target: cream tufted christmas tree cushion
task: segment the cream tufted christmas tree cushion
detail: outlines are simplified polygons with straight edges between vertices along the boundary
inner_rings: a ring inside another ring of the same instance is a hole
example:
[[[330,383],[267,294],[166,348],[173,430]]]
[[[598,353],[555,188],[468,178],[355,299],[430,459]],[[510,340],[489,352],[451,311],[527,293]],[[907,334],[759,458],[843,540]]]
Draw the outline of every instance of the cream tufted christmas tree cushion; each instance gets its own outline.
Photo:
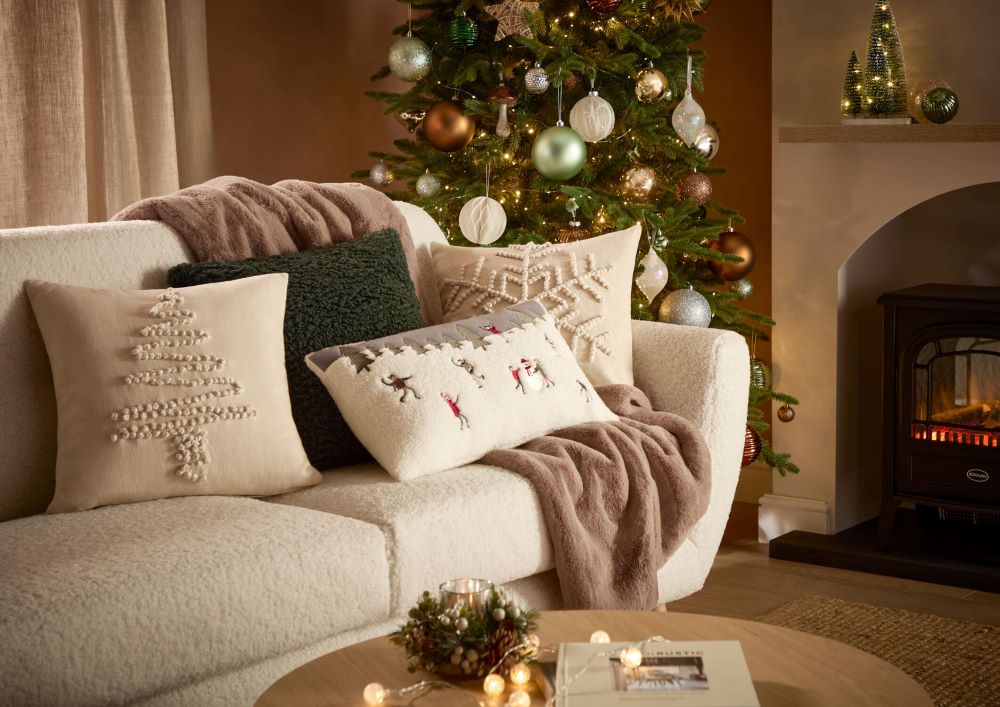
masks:
[[[332,395],[352,431],[384,469],[400,481],[471,463],[494,449],[514,447],[558,429],[587,422],[618,420],[602,402],[556,329],[553,319],[536,300],[491,314],[347,346],[333,347],[308,355],[306,361]]]
[[[632,383],[631,295],[633,274],[641,227],[636,225],[628,229],[572,243],[518,244],[500,248],[477,248],[430,244],[445,323],[489,312],[536,298],[550,313],[561,334],[576,356],[583,370],[595,385]]]
[[[61,512],[175,496],[219,494],[261,496],[272,495],[319,483],[320,476],[309,464],[292,418],[284,365],[283,320],[288,275],[272,274],[216,284],[166,290],[98,290],[30,280],[25,287],[42,334],[52,370],[57,405],[58,429],[55,494],[47,512]]]

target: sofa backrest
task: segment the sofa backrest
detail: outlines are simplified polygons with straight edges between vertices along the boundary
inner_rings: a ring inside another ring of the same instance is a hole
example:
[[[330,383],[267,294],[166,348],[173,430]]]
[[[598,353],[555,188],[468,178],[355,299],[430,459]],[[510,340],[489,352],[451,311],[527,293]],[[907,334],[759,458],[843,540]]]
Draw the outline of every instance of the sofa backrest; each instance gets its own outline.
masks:
[[[179,263],[192,261],[192,255],[178,234],[159,221],[134,221],[0,230],[0,522],[43,512],[53,496],[57,425],[54,388],[44,344],[22,285],[28,279],[39,279],[92,288],[152,289],[166,286],[166,270]],[[429,261],[429,242],[446,240],[430,216],[417,206],[402,203],[398,205],[410,225],[427,291],[437,294]],[[441,311],[436,301],[429,303],[432,313]]]

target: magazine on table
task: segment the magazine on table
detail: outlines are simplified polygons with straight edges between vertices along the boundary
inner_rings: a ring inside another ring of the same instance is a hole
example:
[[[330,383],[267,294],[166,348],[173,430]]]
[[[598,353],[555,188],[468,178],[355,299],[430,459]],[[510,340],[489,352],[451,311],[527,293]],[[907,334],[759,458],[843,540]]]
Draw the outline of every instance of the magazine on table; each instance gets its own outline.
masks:
[[[560,645],[554,683],[557,707],[614,707],[652,705],[668,705],[672,707],[760,707],[740,644],[736,641],[682,642],[647,643],[643,649],[642,664],[631,668],[623,664],[618,652],[634,644],[624,643],[599,644],[585,643],[565,643]]]

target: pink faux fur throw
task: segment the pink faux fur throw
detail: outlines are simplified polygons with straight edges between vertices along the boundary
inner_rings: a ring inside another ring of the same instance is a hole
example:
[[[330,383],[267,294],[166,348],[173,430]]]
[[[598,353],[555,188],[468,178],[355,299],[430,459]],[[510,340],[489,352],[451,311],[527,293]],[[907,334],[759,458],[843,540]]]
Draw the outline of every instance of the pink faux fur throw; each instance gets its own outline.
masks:
[[[708,508],[711,479],[711,461],[709,448],[695,425],[671,413],[654,411],[644,393],[631,385],[599,386],[596,391],[620,421],[582,424],[538,438],[515,449],[494,450],[481,461],[521,474],[531,481],[538,494],[555,551],[556,568],[566,608],[587,609],[653,609],[658,603],[657,572]]]
[[[418,299],[424,304],[413,241],[405,218],[386,195],[359,183],[317,183],[298,180],[284,180],[269,186],[242,177],[222,176],[165,196],[148,198],[132,204],[113,216],[112,220],[160,220],[172,227],[182,236],[199,261],[216,260],[229,261],[322,247],[363,236],[374,231],[392,228],[399,234]]]

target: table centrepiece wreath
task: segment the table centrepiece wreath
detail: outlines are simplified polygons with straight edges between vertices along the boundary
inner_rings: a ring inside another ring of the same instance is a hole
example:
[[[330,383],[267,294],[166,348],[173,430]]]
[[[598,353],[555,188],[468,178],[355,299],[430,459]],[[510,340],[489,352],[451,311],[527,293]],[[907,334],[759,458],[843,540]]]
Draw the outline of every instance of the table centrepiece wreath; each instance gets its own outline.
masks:
[[[489,673],[507,675],[512,667],[524,659],[534,656],[537,645],[531,640],[536,626],[536,613],[519,606],[503,592],[484,580],[452,580],[441,585],[441,593],[436,596],[426,590],[408,613],[408,620],[391,636],[391,640],[405,649],[409,657],[408,671],[413,672],[423,670],[429,673],[481,677]]]

